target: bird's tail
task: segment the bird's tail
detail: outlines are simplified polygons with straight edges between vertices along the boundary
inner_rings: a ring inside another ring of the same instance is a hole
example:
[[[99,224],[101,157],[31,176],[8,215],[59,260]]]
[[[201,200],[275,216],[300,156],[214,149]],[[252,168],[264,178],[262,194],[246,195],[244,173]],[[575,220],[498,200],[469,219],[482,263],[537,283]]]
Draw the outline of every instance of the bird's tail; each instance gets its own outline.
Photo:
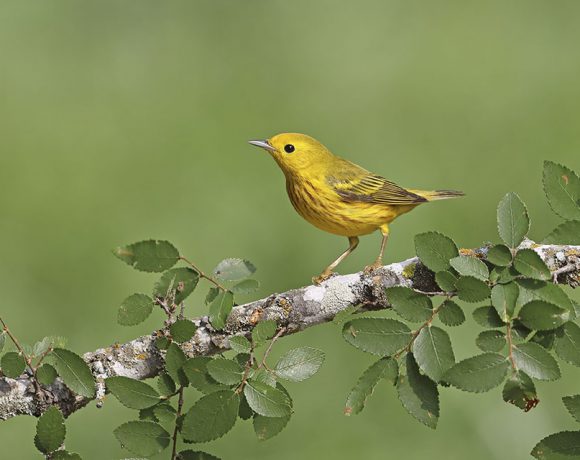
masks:
[[[465,195],[463,192],[454,190],[438,190],[432,191],[414,190],[410,190],[411,192],[416,194],[430,201],[440,200],[453,198],[460,197]]]

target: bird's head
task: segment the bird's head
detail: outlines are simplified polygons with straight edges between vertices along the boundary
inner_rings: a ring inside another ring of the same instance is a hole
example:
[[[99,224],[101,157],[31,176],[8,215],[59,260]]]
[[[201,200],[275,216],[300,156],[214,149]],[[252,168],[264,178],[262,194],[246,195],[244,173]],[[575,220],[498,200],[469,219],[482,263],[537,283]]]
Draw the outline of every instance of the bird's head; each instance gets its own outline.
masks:
[[[313,138],[304,134],[294,133],[282,133],[265,140],[253,140],[248,143],[260,147],[268,151],[274,158],[285,174],[299,174],[306,170],[317,169],[324,166],[333,155],[325,146]]]

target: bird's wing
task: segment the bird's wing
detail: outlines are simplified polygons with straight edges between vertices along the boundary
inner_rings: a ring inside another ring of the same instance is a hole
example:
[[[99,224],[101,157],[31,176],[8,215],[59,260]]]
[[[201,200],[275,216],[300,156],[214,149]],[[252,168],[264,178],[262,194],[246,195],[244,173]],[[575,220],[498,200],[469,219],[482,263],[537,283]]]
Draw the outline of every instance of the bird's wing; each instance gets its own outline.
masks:
[[[427,199],[409,191],[386,179],[378,175],[373,174],[366,170],[352,163],[341,159],[341,163],[339,167],[328,176],[327,181],[341,197],[343,200],[353,202],[363,202],[390,205],[398,205],[402,206],[407,205],[418,204],[427,201]]]

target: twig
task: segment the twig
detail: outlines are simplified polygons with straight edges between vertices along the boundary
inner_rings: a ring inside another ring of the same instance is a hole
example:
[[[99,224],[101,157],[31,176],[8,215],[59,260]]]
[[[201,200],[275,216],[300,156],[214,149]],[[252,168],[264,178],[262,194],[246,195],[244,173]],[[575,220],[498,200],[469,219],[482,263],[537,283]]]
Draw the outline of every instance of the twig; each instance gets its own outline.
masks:
[[[176,419],[175,426],[172,438],[172,451],[171,460],[176,460],[177,451],[177,444],[179,423],[179,419],[181,416],[184,400],[183,396],[184,388],[185,387],[181,386],[178,391],[178,395],[179,395],[176,415]]]
[[[226,288],[213,278],[207,275],[201,270],[192,262],[183,256],[180,256],[180,259],[191,266],[199,275],[200,277],[205,279],[224,292],[228,291],[228,289]]]

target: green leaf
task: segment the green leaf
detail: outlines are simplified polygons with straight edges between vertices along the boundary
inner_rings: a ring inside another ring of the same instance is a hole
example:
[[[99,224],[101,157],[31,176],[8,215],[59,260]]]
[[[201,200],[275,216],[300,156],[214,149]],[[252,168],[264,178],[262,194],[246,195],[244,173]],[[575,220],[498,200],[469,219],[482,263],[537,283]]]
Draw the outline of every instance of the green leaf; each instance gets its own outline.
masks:
[[[232,350],[238,353],[249,353],[251,350],[251,344],[247,338],[243,336],[234,336],[229,338],[229,344]]]
[[[195,388],[205,394],[209,394],[213,392],[228,389],[224,385],[220,384],[210,376],[207,370],[207,364],[213,359],[209,357],[196,357],[188,359],[183,365],[182,369],[190,384]]]
[[[239,383],[242,381],[242,377],[244,370],[236,361],[221,358],[217,358],[207,362],[207,370],[210,376],[218,382],[227,385],[234,385]]]
[[[65,450],[61,450],[54,452],[51,456],[51,460],[82,460],[81,456],[79,454],[75,453],[71,453]]]
[[[253,418],[253,428],[259,441],[264,441],[273,437],[281,432],[286,426],[290,420],[290,416],[280,417],[266,417],[256,414]]]
[[[436,428],[439,416],[439,397],[437,384],[426,376],[420,374],[419,369],[413,357],[412,353],[408,353],[406,359],[406,375],[401,375],[398,380],[397,385],[398,397],[407,412],[420,422],[433,429]]]
[[[506,322],[511,319],[514,313],[519,293],[519,287],[514,281],[507,284],[498,284],[493,287],[491,291],[491,301],[493,306],[494,306],[502,320]]]
[[[449,261],[451,265],[460,275],[473,277],[483,281],[487,281],[489,277],[489,270],[483,262],[476,257],[459,255],[459,256],[454,258]]]
[[[179,343],[187,342],[191,339],[197,330],[197,326],[193,322],[189,320],[182,319],[174,322],[170,327],[169,331],[173,340]]]
[[[474,319],[480,326],[494,328],[503,327],[505,324],[501,319],[496,310],[491,306],[483,306],[474,310],[472,314]]]
[[[226,259],[220,262],[214,270],[214,275],[218,278],[224,281],[237,281],[245,279],[251,276],[256,270],[255,266],[247,260],[232,258],[229,259]]]
[[[357,414],[362,411],[368,398],[373,393],[374,389],[379,382],[384,379],[394,384],[396,383],[399,371],[397,361],[388,357],[382,358],[370,366],[361,376],[354,387],[350,392],[347,398],[344,411],[345,415]]]
[[[117,320],[120,325],[129,326],[136,325],[147,319],[151,313],[153,308],[153,300],[148,296],[144,294],[133,294],[124,300],[118,310],[118,318]]]
[[[526,207],[517,194],[510,192],[501,200],[498,206],[497,213],[498,230],[500,237],[508,247],[515,248],[521,243],[528,232],[530,224],[528,213]]]
[[[518,250],[514,260],[514,268],[520,273],[526,277],[541,280],[548,280],[551,276],[550,271],[538,254],[532,249],[526,249]]]
[[[576,173],[566,167],[550,161],[544,161],[543,180],[544,192],[553,211],[561,217],[567,220],[580,219],[580,179]]]
[[[209,306],[210,322],[215,329],[220,330],[224,328],[227,319],[232,309],[234,301],[233,293],[229,291],[225,292],[221,291],[216,297]]]
[[[256,348],[261,345],[265,342],[270,339],[275,335],[277,326],[276,322],[272,320],[266,320],[258,323],[253,329],[251,334],[253,343]]]
[[[35,445],[43,454],[48,454],[58,449],[63,443],[65,439],[66,431],[64,416],[56,406],[51,406],[39,417],[36,428]]]
[[[500,331],[494,330],[488,330],[480,332],[476,339],[476,344],[478,348],[485,352],[498,352],[502,350],[506,343],[506,337],[504,333]]]
[[[433,312],[432,307],[433,307],[431,299],[425,295],[417,292],[407,287],[398,286],[385,289],[389,302],[395,311],[404,319],[415,322],[423,322],[430,318]]]
[[[173,299],[175,304],[180,304],[193,292],[199,281],[199,274],[191,268],[183,267],[169,269],[164,273],[154,286],[153,295],[156,298],[164,299],[168,298]]]
[[[158,421],[164,425],[169,426],[174,424],[176,419],[176,410],[168,402],[164,402],[153,407],[153,411],[155,416]]]
[[[563,223],[558,226],[549,234],[544,238],[544,243],[551,244],[563,244],[580,245],[580,220],[571,220]]]
[[[208,292],[205,299],[205,304],[208,305],[216,298],[221,291],[219,288],[215,287],[211,287]]]
[[[565,431],[553,434],[541,440],[533,449],[531,453],[532,456],[539,460],[564,460],[568,459],[572,460],[580,457],[580,431]]]
[[[173,379],[166,372],[161,372],[157,380],[157,386],[161,395],[168,396],[172,394],[176,391],[176,385]]]
[[[446,270],[450,267],[449,260],[458,255],[458,250],[452,239],[442,234],[435,232],[428,232],[419,234],[415,236],[415,242],[416,254],[425,266],[434,272]]]
[[[199,399],[187,413],[184,418],[181,430],[182,435],[185,440],[195,442],[207,442],[220,438],[232,429],[235,424],[238,414],[240,399],[239,395],[233,391],[229,390],[225,390],[212,393]]]
[[[90,369],[86,363],[81,357],[69,350],[59,348],[55,348],[47,357],[47,362],[54,367],[63,381],[71,390],[80,395],[89,398],[93,398],[95,394],[95,381]]]
[[[121,425],[114,430],[114,434],[121,446],[133,453],[140,456],[147,457],[155,455],[159,453],[169,446],[171,437],[169,433],[162,427],[156,423],[148,421],[131,421]]]
[[[455,291],[458,278],[455,274],[448,271],[440,271],[435,274],[435,280],[437,284],[443,291],[447,292],[451,292]]]
[[[167,350],[169,346],[172,342],[171,341],[168,337],[164,336],[158,336],[155,340],[155,346],[156,346],[158,350]]]
[[[544,348],[537,344],[530,342],[514,345],[512,351],[514,360],[517,367],[531,377],[540,380],[556,380],[561,376],[559,367],[555,359]]]
[[[555,341],[555,351],[558,356],[559,357],[570,364],[580,367],[580,328],[576,323],[569,321],[564,324],[561,328],[557,330]]]
[[[440,307],[439,306],[438,316],[442,323],[447,326],[458,326],[462,324],[465,320],[465,315],[461,307],[451,300],[447,299],[449,300],[444,301]]]
[[[355,347],[370,353],[382,356],[390,355],[407,346],[411,339],[411,331],[405,324],[397,320],[378,318],[357,318],[346,323],[343,327],[342,333],[345,340]]]
[[[57,373],[54,367],[49,364],[44,363],[38,368],[36,372],[36,377],[39,383],[43,385],[49,385],[53,383],[57,377]]]
[[[429,326],[422,329],[413,344],[413,354],[420,369],[432,380],[436,382],[440,381],[447,370],[455,364],[455,359],[450,339],[447,333],[442,329],[435,326]]]
[[[183,364],[187,361],[187,357],[178,345],[174,343],[171,343],[168,348],[166,353],[165,362],[165,368],[170,377],[177,383],[186,386],[188,383],[187,379],[182,368]]]
[[[179,252],[172,244],[166,241],[158,240],[147,240],[116,248],[113,252],[117,257],[138,270],[148,272],[162,272],[172,267],[179,259]]]
[[[559,307],[551,303],[546,302],[542,300],[533,300],[522,307],[519,313],[519,319],[525,326],[533,330],[549,330],[556,329],[570,319],[570,312]]]
[[[490,296],[490,288],[485,282],[471,276],[463,276],[459,278],[456,286],[459,299],[471,303],[482,301],[486,299]]]
[[[562,398],[564,404],[566,408],[572,417],[578,422],[580,422],[580,395],[574,395],[572,396],[567,396]]]
[[[2,356],[0,363],[2,369],[2,373],[7,377],[15,379],[19,377],[23,373],[26,366],[25,358],[16,352],[8,352]]]
[[[180,452],[177,456],[177,460],[220,460],[220,458],[204,452],[198,451],[189,450],[185,450]]]
[[[246,279],[234,285],[231,290],[235,294],[248,294],[256,291],[260,288],[260,284],[257,280],[251,279]]]
[[[484,353],[461,361],[447,371],[444,378],[447,382],[461,390],[472,392],[483,392],[488,391],[502,383],[505,379],[509,364],[505,357],[496,353]]]
[[[504,245],[499,244],[489,248],[487,254],[487,260],[496,266],[505,267],[511,265],[512,261],[512,255],[511,251],[508,247]]]
[[[521,306],[533,300],[543,300],[549,303],[551,303],[571,312],[571,314],[574,312],[573,303],[560,286],[542,281],[530,279],[520,279],[517,281],[520,286],[520,294],[518,300],[518,305]]]
[[[503,389],[502,394],[504,401],[517,407],[527,412],[535,407],[539,402],[539,401],[534,383],[528,375],[521,371],[516,371],[506,382]]]
[[[32,355],[35,357],[39,357],[40,356],[49,350],[53,343],[54,339],[53,337],[44,337],[43,339],[39,341],[34,344],[33,349]]]
[[[288,381],[299,382],[311,377],[319,370],[323,363],[325,358],[324,352],[318,349],[307,347],[299,347],[288,351],[280,358],[274,370],[277,376]]]
[[[506,284],[515,280],[519,274],[511,267],[494,267],[490,273],[490,282],[493,283]]]
[[[132,409],[144,409],[158,404],[161,400],[158,392],[146,383],[141,381],[122,376],[115,376],[106,379],[106,385],[108,390],[125,406]]]
[[[244,388],[244,394],[249,405],[255,413],[268,417],[283,417],[291,415],[292,409],[292,402],[286,393],[277,388],[272,387],[264,383],[252,380],[247,383]]]

